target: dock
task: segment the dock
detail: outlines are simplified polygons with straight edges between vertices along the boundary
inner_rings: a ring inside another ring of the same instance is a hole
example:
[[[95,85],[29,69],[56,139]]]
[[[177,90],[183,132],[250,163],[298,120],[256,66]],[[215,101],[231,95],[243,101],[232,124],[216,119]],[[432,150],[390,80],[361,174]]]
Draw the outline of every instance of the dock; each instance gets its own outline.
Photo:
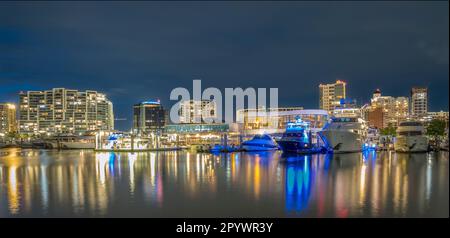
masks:
[[[94,149],[94,152],[133,152],[147,152],[166,151],[177,151],[187,149],[187,147],[168,147],[166,148],[157,148],[139,149]]]

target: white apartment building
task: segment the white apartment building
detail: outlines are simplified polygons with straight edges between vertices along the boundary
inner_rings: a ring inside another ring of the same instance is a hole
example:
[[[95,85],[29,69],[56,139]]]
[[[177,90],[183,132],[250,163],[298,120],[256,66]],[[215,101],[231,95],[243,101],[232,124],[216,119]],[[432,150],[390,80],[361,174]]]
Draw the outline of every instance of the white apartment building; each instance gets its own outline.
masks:
[[[113,104],[106,98],[105,94],[100,93],[91,90],[81,91],[62,88],[54,88],[50,90],[19,92],[19,132],[27,134],[56,134],[60,133],[73,134],[81,134],[84,132],[92,130],[110,130],[114,129],[114,125]]]
[[[180,108],[179,113],[180,119],[180,123],[201,123],[205,122],[205,119],[212,119],[216,118],[217,108],[215,101],[209,100],[188,100],[180,103]]]

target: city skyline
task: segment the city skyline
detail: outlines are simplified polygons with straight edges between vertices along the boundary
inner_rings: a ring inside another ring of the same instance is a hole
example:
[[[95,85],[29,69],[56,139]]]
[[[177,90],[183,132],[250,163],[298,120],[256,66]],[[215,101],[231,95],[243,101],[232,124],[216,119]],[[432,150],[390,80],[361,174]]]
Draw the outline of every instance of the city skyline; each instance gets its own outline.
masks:
[[[234,235],[292,233],[309,226],[307,218],[447,218],[449,201],[449,1],[233,1],[0,1],[0,218],[165,218],[161,221],[154,219],[144,229],[169,235]],[[397,231],[412,230],[441,231],[429,225],[399,228],[396,224]],[[341,223],[335,231],[344,230]],[[74,229],[73,221],[66,230]]]
[[[379,87],[385,95],[409,97],[411,87],[428,87],[430,111],[448,110],[448,2],[394,4],[386,2],[345,4],[332,7],[323,3],[258,3],[258,9],[250,3],[231,3],[227,4],[201,3],[183,5],[145,2],[133,4],[115,2],[102,7],[88,2],[74,6],[63,2],[58,5],[10,2],[0,4],[0,47],[4,53],[0,57],[0,101],[18,102],[17,93],[22,90],[43,90],[59,87],[80,90],[95,90],[106,94],[114,104],[116,118],[126,118],[126,121],[117,121],[117,129],[131,128],[132,122],[132,104],[158,97],[167,109],[176,101],[169,101],[170,90],[177,87],[190,87],[192,79],[202,79],[205,87],[275,87],[279,88],[279,106],[301,106],[305,108],[318,108],[319,95],[317,85],[321,83],[333,83],[337,78],[348,82],[347,95],[361,104],[370,103],[371,93]],[[185,27],[179,25],[181,19]]]
[[[136,105],[143,105],[149,102],[153,102],[151,98],[150,100],[142,101],[134,104],[130,106],[132,108],[133,114],[131,119],[125,118],[126,119],[118,118],[116,114],[113,114],[114,119],[112,122],[114,125],[121,121],[131,121],[131,125],[121,123],[123,125],[113,128],[120,130],[127,131],[131,129],[136,129],[135,121],[136,113],[135,109]],[[373,105],[374,95],[382,93],[378,87],[370,97],[370,102],[355,102],[351,96],[352,95],[346,95],[344,104],[351,103],[350,107],[351,106],[356,106],[362,110],[365,110],[364,107]],[[414,116],[413,108],[412,104],[414,100],[413,101],[412,95],[407,96],[403,95],[389,95],[384,97],[396,99],[396,97],[407,100],[406,102],[407,108],[406,115]],[[20,91],[17,95],[20,100],[22,94],[37,93],[42,93],[53,90],[58,89],[63,89],[67,91],[82,91],[77,89],[59,88],[52,88],[54,89],[37,91],[32,90],[28,91]],[[0,103],[7,104],[11,104],[15,106],[20,106],[20,103],[17,103],[13,100],[9,101],[0,102]],[[155,102],[163,107],[165,107],[163,102],[158,98]],[[320,95],[324,84],[320,84],[318,87],[318,94]],[[320,107],[322,102],[320,99],[318,107],[310,108],[306,109],[325,109]],[[425,109],[429,113],[436,113],[446,111],[440,110],[432,111]],[[167,112],[166,119],[165,119],[167,124],[171,124],[170,119]],[[426,101],[425,108],[434,108],[429,105],[430,103]],[[336,83],[342,83],[347,84],[349,83],[337,79]],[[17,118],[20,118],[21,116],[20,110],[18,110]],[[409,92],[411,92],[419,87],[412,87]],[[90,92],[89,91],[97,93],[97,91],[87,89],[86,92]],[[100,94],[105,96],[103,97],[108,97],[105,93],[98,92]],[[339,103],[339,100],[334,100],[333,103]],[[189,100],[185,102],[188,103],[194,100]],[[112,107],[115,102],[110,102]],[[326,85],[334,85],[332,82]],[[344,85],[344,91],[348,90]],[[427,91],[429,88],[422,88]],[[282,107],[287,107],[284,105],[279,105]],[[188,122],[181,121],[182,124]],[[181,106],[180,111],[181,109],[186,106]],[[421,116],[426,116],[426,113]],[[235,111],[238,113],[239,109]],[[425,97],[429,98],[429,95]],[[357,103],[355,105],[352,103]],[[341,104],[344,102],[340,102]]]

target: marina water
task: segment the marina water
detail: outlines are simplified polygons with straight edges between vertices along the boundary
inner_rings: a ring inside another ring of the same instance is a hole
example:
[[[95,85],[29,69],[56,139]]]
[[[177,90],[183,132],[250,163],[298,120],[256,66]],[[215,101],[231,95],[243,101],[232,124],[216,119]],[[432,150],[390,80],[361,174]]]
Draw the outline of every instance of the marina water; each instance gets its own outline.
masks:
[[[103,153],[86,150],[44,150],[11,148],[0,150],[0,217],[449,217],[449,177],[448,152],[405,154],[386,151],[342,154],[319,154],[303,156],[283,156],[280,151],[266,152],[215,154],[180,151],[167,152]]]

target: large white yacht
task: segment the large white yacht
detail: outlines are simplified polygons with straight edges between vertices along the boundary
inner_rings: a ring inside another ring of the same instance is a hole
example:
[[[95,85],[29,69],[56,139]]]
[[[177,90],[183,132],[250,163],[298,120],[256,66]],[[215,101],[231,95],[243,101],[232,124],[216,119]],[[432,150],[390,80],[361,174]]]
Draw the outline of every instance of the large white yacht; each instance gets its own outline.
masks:
[[[362,151],[363,146],[366,139],[367,133],[367,127],[365,121],[361,118],[360,109],[352,108],[344,108],[340,109],[335,109],[332,117],[329,121],[324,127],[322,131],[319,133],[329,149],[336,153],[342,153],[357,152]]]
[[[243,142],[241,146],[243,150],[248,151],[270,151],[279,149],[277,144],[270,136],[266,134],[261,134],[263,135],[256,135],[250,140]]]
[[[400,152],[424,152],[428,151],[428,138],[424,134],[424,127],[421,122],[413,121],[407,121],[399,123],[397,130],[397,135],[395,139],[394,146],[395,151]]]

